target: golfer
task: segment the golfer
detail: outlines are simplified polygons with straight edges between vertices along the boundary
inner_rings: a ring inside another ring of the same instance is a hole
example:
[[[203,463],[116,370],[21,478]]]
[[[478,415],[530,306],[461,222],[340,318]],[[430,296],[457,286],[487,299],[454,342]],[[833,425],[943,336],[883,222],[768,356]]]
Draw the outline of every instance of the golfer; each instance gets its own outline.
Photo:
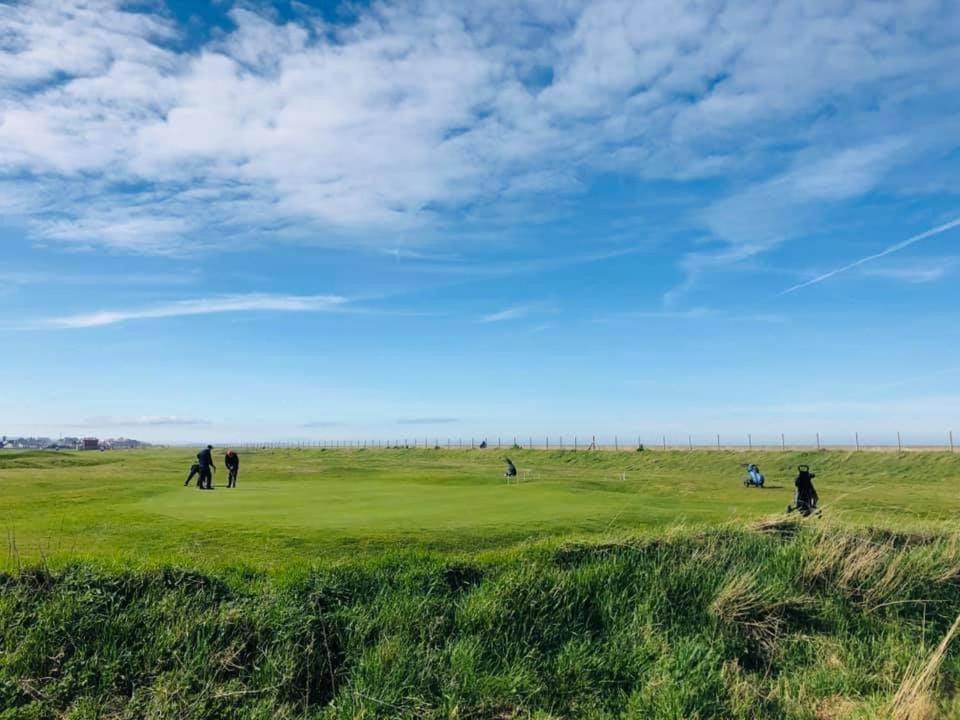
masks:
[[[228,488],[235,488],[237,480],[240,464],[239,457],[236,452],[231,449],[226,452],[225,459],[225,466],[228,472]]]
[[[198,463],[200,467],[200,476],[197,487],[200,489],[212,490],[212,475],[215,471],[212,455],[213,446],[209,445],[199,452],[197,456]]]

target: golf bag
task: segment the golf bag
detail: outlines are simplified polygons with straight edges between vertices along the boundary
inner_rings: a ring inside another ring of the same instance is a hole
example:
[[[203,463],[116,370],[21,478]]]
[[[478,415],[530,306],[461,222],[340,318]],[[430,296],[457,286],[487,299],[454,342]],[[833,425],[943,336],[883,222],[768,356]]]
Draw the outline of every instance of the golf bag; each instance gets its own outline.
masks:
[[[746,466],[747,475],[744,479],[744,487],[756,487],[761,488],[764,486],[765,478],[757,465],[751,463]]]
[[[798,474],[795,481],[796,491],[794,506],[788,506],[787,511],[791,512],[796,509],[803,517],[808,517],[813,514],[818,513],[818,506],[819,498],[811,480],[816,477],[815,473],[811,473],[808,465],[800,465],[798,468]]]

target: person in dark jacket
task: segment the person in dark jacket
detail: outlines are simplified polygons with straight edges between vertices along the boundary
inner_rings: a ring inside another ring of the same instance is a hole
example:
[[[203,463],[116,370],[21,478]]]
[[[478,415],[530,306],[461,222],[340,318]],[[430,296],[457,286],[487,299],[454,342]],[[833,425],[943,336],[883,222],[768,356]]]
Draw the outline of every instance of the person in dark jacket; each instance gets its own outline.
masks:
[[[236,452],[231,449],[226,452],[225,459],[225,466],[228,471],[228,488],[235,488],[237,480],[240,465],[239,461],[239,457]]]
[[[198,482],[198,489],[212,490],[212,475],[215,471],[212,455],[213,446],[209,445],[199,452],[197,456],[198,463],[200,467],[200,478]]]
[[[199,476],[201,472],[200,464],[196,462],[191,465],[189,474],[184,484],[185,487],[189,486],[190,483],[195,476]]]

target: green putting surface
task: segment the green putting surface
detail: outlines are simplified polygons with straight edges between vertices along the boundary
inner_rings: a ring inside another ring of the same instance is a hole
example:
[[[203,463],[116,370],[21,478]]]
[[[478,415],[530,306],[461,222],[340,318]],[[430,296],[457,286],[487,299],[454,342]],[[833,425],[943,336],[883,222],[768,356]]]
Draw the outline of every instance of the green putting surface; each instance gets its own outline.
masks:
[[[677,525],[743,524],[784,511],[792,496],[796,464],[810,463],[825,513],[821,521],[917,530],[952,529],[960,510],[960,456],[947,453],[772,453],[652,451],[634,452],[510,451],[520,471],[520,482],[506,483],[498,451],[422,450],[280,450],[243,453],[238,489],[226,489],[226,472],[220,467],[211,493],[182,486],[194,452],[186,448],[107,453],[0,453],[0,511],[7,537],[6,563],[44,560],[56,564],[87,557],[136,563],[241,564],[270,567],[341,558],[391,548],[424,548],[454,552],[493,548],[548,536],[656,530]],[[743,464],[756,461],[766,475],[768,487],[762,490],[743,487]]]

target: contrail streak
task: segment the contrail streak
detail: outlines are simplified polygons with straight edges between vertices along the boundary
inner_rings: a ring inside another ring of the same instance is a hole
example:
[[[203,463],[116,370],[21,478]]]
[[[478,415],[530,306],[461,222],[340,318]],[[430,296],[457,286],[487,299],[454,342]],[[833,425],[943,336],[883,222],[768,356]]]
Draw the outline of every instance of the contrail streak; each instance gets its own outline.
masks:
[[[781,292],[780,296],[785,295],[821,282],[834,276],[852,269],[866,263],[899,251],[925,239],[938,235],[960,225],[960,217],[951,221],[900,242],[885,249],[880,252],[862,258],[851,263],[818,276],[810,280],[793,286]]]

